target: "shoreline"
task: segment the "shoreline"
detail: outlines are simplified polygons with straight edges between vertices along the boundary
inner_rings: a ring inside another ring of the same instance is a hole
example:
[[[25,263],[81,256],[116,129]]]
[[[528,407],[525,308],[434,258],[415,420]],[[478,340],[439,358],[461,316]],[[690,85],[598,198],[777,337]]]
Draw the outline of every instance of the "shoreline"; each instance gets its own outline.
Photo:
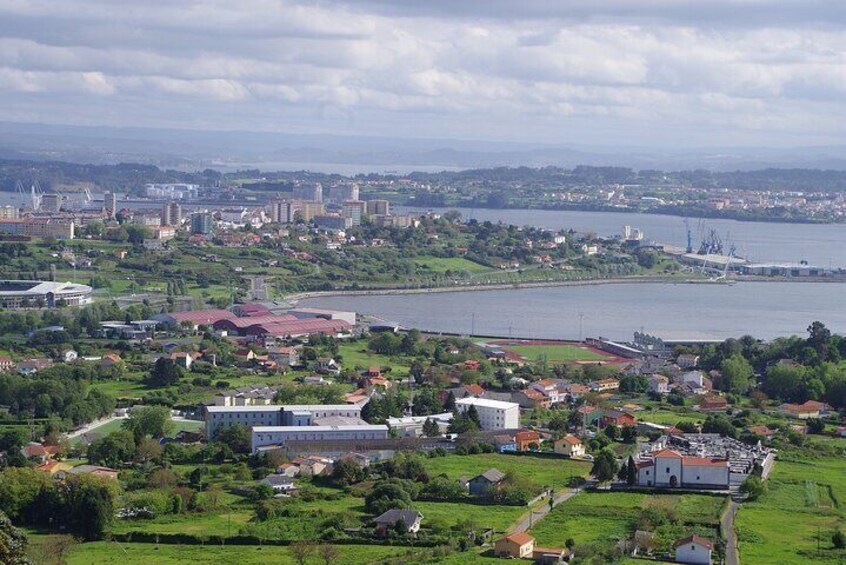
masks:
[[[477,285],[448,286],[425,288],[396,288],[349,290],[307,291],[285,295],[282,299],[295,306],[299,301],[315,298],[338,296],[371,296],[406,295],[438,293],[479,292],[509,290],[520,290],[537,288],[589,286],[630,284],[672,284],[734,285],[739,282],[782,283],[844,283],[846,279],[797,278],[775,278],[765,277],[724,279],[720,280],[700,279],[676,279],[664,277],[640,277],[632,278],[594,279],[571,281],[554,281]]]

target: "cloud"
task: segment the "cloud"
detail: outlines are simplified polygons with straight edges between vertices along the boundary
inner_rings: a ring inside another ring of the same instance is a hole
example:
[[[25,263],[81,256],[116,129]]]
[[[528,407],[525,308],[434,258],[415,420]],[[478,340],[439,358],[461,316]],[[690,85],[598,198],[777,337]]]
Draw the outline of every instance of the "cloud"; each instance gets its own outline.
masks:
[[[846,120],[841,101],[846,93],[846,4],[840,0],[714,0],[706,4],[681,0],[599,0],[589,3],[531,0],[519,3],[502,0],[475,2],[364,0],[358,2],[269,0],[171,2],[155,0],[129,5],[104,0],[22,1],[0,0],[0,120],[33,119],[55,123],[184,127],[211,129],[251,129],[412,137],[453,137],[547,142],[632,143],[662,145],[697,142],[712,144],[791,144],[843,142]]]

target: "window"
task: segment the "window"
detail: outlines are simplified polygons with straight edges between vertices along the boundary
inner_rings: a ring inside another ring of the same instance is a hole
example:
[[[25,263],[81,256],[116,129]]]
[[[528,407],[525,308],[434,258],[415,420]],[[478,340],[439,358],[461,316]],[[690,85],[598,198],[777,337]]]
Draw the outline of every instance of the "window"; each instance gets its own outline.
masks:
[[[666,469],[666,473],[670,473],[670,467],[667,467]]]

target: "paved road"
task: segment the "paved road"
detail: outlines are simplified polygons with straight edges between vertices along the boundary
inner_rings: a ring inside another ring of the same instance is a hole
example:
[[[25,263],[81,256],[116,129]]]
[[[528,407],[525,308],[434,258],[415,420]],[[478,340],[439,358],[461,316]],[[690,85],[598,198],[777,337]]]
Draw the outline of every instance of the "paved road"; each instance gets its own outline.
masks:
[[[739,565],[740,563],[737,545],[737,538],[734,526],[734,519],[739,507],[737,501],[731,500],[729,507],[722,519],[721,528],[724,534],[726,541],[726,550],[725,565]]]
[[[510,534],[527,531],[531,528],[533,524],[548,514],[550,510],[549,499],[545,498],[542,502],[539,509],[535,510],[531,510],[520,519],[507,533]],[[553,505],[555,506],[568,500],[580,492],[580,489],[569,489],[563,492],[555,494]]]

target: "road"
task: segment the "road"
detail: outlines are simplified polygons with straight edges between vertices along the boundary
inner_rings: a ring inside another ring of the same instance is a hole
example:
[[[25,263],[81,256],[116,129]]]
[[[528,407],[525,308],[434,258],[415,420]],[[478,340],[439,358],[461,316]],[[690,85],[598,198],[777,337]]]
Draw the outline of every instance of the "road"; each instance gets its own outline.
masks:
[[[540,505],[540,508],[536,510],[531,510],[518,521],[507,533],[510,534],[527,531],[531,528],[533,524],[544,517],[549,513],[550,509],[548,498],[545,498]],[[580,489],[569,489],[554,496],[553,507],[568,500],[580,492]]]
[[[111,417],[96,420],[76,430],[67,433],[66,435],[68,439],[73,439],[111,422],[117,420],[126,418],[126,416],[109,416]]]
[[[721,523],[721,528],[724,534],[726,543],[726,548],[725,565],[739,565],[740,563],[737,545],[737,536],[734,527],[734,519],[739,507],[737,501],[731,500],[728,509],[722,518]]]

